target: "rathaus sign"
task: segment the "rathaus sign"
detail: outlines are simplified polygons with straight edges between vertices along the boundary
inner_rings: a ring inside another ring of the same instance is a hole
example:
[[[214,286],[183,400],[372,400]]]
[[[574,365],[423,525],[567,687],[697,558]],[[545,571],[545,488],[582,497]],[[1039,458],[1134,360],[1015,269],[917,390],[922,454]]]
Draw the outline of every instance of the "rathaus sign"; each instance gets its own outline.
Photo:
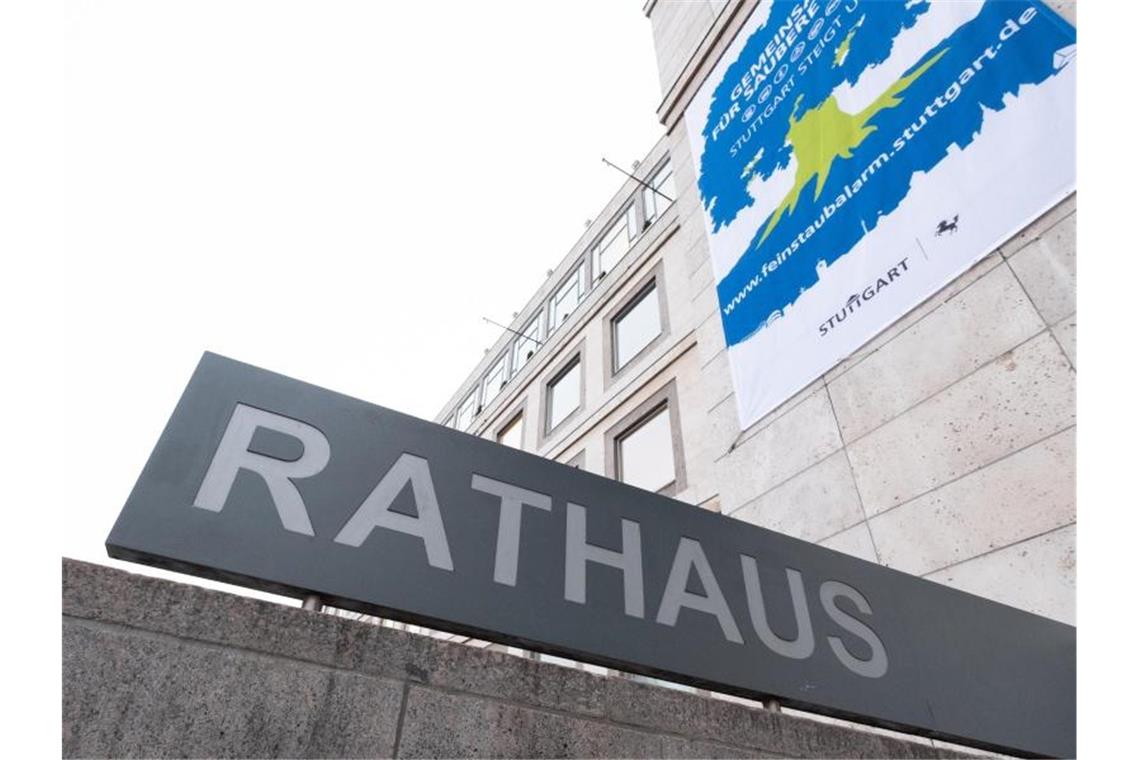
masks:
[[[109,555],[297,597],[315,593],[338,606],[746,696],[778,698],[787,705],[1014,753],[1067,756],[1075,754],[1075,628],[501,445],[208,353],[196,370],[106,542]]]

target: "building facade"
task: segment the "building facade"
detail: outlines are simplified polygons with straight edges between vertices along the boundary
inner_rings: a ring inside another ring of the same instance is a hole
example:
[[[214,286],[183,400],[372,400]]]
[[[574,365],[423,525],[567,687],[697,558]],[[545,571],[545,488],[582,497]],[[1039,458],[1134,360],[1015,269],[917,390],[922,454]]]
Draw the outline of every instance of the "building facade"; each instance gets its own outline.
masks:
[[[757,2],[650,0],[643,9],[652,26],[663,98],[657,112],[666,132],[550,274],[436,417],[440,423],[874,562],[1061,621],[1075,624],[1075,194],[1055,206],[757,423],[740,429],[690,147],[681,114]],[[1075,25],[1075,3],[1049,2],[1066,19]]]

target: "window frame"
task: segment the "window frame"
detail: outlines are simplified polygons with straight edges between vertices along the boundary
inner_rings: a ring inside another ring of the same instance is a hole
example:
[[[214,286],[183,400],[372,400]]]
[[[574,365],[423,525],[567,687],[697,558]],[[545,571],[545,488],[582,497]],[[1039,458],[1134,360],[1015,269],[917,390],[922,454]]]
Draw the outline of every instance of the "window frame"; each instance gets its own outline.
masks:
[[[606,390],[670,336],[667,299],[665,285],[663,260],[659,259],[652,269],[641,278],[618,303],[607,312],[603,320],[603,348],[606,364],[604,386]],[[619,367],[617,363],[617,346],[616,325],[618,321],[632,310],[651,287],[657,291],[658,313],[660,328],[658,335],[644,346],[623,365]]]
[[[564,464],[581,470],[585,470],[586,450],[583,448],[574,456],[562,463]]]
[[[455,414],[455,429],[465,432],[469,431],[473,425],[480,412],[479,393],[482,384],[480,381],[458,405]],[[463,427],[460,426],[460,420],[462,412],[468,401],[473,402],[471,407],[472,413],[469,422]]]
[[[672,423],[667,402],[663,401],[652,408],[614,438],[614,477],[621,482],[648,490],[624,480],[623,453],[625,445],[634,435],[643,430],[651,423],[664,416],[668,426],[668,431],[670,438],[670,446],[672,446]],[[674,486],[676,482],[676,461],[674,452],[674,459],[672,471],[673,478],[654,491],[659,493]]]
[[[484,409],[499,396],[511,379],[509,363],[510,351],[504,351],[490,367],[480,380],[481,405]],[[494,371],[500,365],[502,365],[502,374],[499,387],[493,390],[493,395],[488,396],[487,390],[487,382],[492,378]]]
[[[672,379],[651,396],[607,429],[605,435],[605,464],[607,477],[621,482],[619,444],[664,409],[669,416],[671,448],[673,454],[674,480],[655,492],[664,495],[673,496],[685,490],[687,483],[682,428],[681,430],[676,380]]]
[[[561,432],[576,418],[580,415],[585,406],[586,364],[583,340],[566,353],[566,357],[544,376],[540,385],[541,399],[541,420],[539,448]],[[551,425],[551,405],[552,399],[551,386],[563,378],[576,364],[580,369],[578,404],[574,410],[556,424]]]
[[[585,257],[577,259],[577,265],[560,281],[558,286],[553,289],[547,303],[547,337],[551,335],[561,326],[562,322],[568,321],[586,299],[590,291],[589,277],[585,267],[587,263]],[[566,319],[561,322],[557,319],[557,305],[559,301],[558,297],[572,280],[576,280],[579,292],[578,299],[573,308],[566,313]]]
[[[603,240],[621,225],[625,226],[628,246],[614,264],[613,270],[626,257],[635,246],[636,242],[640,235],[637,220],[636,198],[631,197],[628,201],[598,236],[590,247],[589,257],[591,266],[590,279],[590,287],[596,286],[604,276],[610,274],[612,269],[600,274],[600,247]]]
[[[676,203],[676,174],[670,158],[667,157],[656,167],[651,175],[647,178],[646,182],[653,190],[645,187],[641,188],[644,219],[643,229],[647,229],[654,223],[663,216],[665,212]],[[656,191],[664,192],[660,186],[659,179],[667,168],[673,180],[673,190],[672,199],[665,207],[659,207],[657,203],[665,201]],[[653,198],[654,215],[650,216],[648,199]]]
[[[652,346],[662,334],[660,299],[660,294],[655,281],[651,281],[635,293],[626,306],[607,323],[611,333],[612,350],[610,358],[613,364],[613,372],[616,374],[633,362]],[[652,294],[655,298],[658,316],[658,332],[648,341],[634,352],[624,363],[620,363],[619,353],[621,348],[620,323],[627,317]]]
[[[526,445],[527,419],[525,398],[522,403],[518,404],[510,413],[504,416],[505,422],[500,425],[495,429],[494,438],[495,443],[502,445],[507,445],[502,443],[501,439],[503,432],[509,429],[517,420],[520,426],[520,446],[515,450],[522,451],[526,451]]]
[[[516,376],[522,369],[537,353],[542,346],[545,309],[539,308],[532,319],[526,322],[520,331],[521,335],[516,337],[510,352],[511,356],[510,377]],[[528,358],[522,358],[519,346],[525,346],[532,347],[532,355]],[[536,328],[534,338],[527,336],[528,330],[533,324]]]

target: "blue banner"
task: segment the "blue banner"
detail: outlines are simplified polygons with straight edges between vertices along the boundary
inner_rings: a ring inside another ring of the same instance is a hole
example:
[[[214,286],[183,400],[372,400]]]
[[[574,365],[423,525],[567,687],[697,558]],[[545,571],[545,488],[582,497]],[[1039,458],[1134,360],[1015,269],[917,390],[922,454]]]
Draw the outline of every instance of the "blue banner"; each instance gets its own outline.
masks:
[[[766,372],[770,362],[812,360],[816,377],[1026,223],[1042,206],[1075,187],[1071,134],[1055,128],[1055,112],[1074,110],[1070,68],[1075,59],[1075,29],[1038,2],[869,2],[865,0],[800,0],[761,3],[686,113],[712,252],[724,336],[730,348],[745,344],[767,330],[795,330],[797,338],[775,339],[780,353],[748,362],[750,372]],[[868,322],[832,346],[843,350],[796,350],[789,343],[824,340],[863,305],[889,289],[897,307],[887,317]],[[812,293],[849,256],[885,246],[897,252],[872,266],[844,266],[843,302],[803,308]],[[929,252],[923,248],[923,237],[953,238],[967,224],[987,232],[982,238],[963,236],[951,255],[958,266],[940,267],[941,278],[909,276]],[[1033,199],[1025,209],[978,209],[975,201],[990,193],[994,183],[1014,186]],[[945,175],[946,184],[925,194],[955,203],[908,202],[918,182]],[[1017,132],[1032,153],[989,139],[984,149],[973,149],[988,133]],[[1061,174],[1038,171],[1037,163],[1068,162]],[[789,388],[766,394],[765,407],[799,389]],[[973,164],[968,172],[954,166],[938,172],[943,162]],[[781,323],[808,318],[811,330]],[[748,381],[734,365],[735,379]]]

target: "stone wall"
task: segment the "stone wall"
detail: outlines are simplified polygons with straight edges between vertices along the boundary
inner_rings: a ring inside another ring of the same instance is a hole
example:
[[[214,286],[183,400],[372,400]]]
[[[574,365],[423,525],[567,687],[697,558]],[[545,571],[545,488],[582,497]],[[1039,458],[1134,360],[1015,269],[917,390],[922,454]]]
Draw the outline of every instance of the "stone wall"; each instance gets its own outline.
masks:
[[[355,621],[65,559],[63,563],[63,756],[68,757],[144,756],[369,757],[950,757],[956,755],[925,740],[910,741],[539,662]]]

